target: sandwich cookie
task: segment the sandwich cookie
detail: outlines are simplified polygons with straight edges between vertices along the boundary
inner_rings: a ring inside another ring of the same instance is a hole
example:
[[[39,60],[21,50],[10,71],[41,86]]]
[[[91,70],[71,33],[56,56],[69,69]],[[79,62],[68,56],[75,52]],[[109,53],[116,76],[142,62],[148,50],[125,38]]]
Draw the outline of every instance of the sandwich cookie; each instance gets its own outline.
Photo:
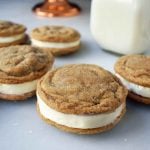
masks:
[[[126,87],[129,91],[129,97],[134,100],[147,104],[150,104],[150,56],[138,55],[128,55],[130,56],[125,56],[120,58],[116,63],[115,66],[115,70],[116,74],[118,77]]]
[[[37,109],[41,117],[48,123],[56,127],[65,131],[74,133],[83,134],[93,134],[106,131],[113,128],[121,119],[125,113],[126,109],[126,102],[127,90],[114,75],[102,68],[95,65],[80,64],[82,65],[70,65],[50,71],[38,81],[37,90]]]
[[[31,41],[33,46],[35,46],[50,50],[55,56],[59,55],[63,55],[71,53],[77,51],[80,47],[80,36],[79,32],[74,29],[69,27],[59,26],[42,26],[44,27],[35,28],[31,33]]]
[[[28,38],[27,37],[26,33],[25,35],[26,27],[23,25],[7,21],[0,21],[0,47],[4,47],[12,45],[17,45],[26,43]]]
[[[29,46],[9,46],[11,47],[0,48],[0,97],[1,99],[12,100],[23,100],[34,95],[36,90],[37,82],[52,66],[54,60],[53,57],[50,52],[44,51],[38,48],[36,48]]]

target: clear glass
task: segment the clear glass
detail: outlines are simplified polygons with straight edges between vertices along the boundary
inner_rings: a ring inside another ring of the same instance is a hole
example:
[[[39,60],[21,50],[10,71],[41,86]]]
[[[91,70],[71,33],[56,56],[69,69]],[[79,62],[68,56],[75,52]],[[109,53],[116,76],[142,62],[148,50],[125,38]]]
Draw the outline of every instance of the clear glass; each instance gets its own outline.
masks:
[[[150,7],[149,9],[150,4],[150,0],[94,0],[92,1],[91,12],[91,30],[94,37],[98,44],[105,50],[106,50],[122,54],[131,54],[142,53],[147,50],[150,50]]]

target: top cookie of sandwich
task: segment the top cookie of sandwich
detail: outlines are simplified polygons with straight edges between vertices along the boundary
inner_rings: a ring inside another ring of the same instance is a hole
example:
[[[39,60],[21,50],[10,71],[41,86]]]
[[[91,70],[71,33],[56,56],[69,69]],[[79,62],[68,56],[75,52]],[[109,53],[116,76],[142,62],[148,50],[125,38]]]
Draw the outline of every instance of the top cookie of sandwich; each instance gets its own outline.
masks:
[[[3,37],[7,36],[11,36],[16,35],[22,33],[26,31],[26,27],[23,25],[11,22],[7,21],[0,21],[0,35],[1,37],[5,36]]]
[[[122,85],[116,77],[109,72],[100,67],[93,65],[81,64],[83,65],[70,65],[56,69],[47,73],[39,82],[38,85],[38,93],[40,96],[45,102],[48,105],[52,108],[56,110],[64,113],[75,114],[96,114],[100,113],[111,112],[113,111],[121,105],[125,101],[127,93],[127,91]]]
[[[150,56],[138,55],[131,55],[127,56],[124,56],[119,59],[115,65],[115,69],[116,73],[117,73],[127,80],[136,84],[142,85],[143,86],[150,87]]]
[[[80,39],[80,35],[79,32],[74,29],[69,27],[59,26],[44,26],[42,27],[36,28],[32,31],[31,36],[34,39],[42,41],[55,42],[71,42],[76,41]]]
[[[50,52],[41,50],[41,49],[29,46],[9,46],[11,47],[1,48],[0,49],[0,83],[18,83],[28,81],[39,78],[40,77],[47,72],[48,68],[52,66],[53,61],[53,57]]]

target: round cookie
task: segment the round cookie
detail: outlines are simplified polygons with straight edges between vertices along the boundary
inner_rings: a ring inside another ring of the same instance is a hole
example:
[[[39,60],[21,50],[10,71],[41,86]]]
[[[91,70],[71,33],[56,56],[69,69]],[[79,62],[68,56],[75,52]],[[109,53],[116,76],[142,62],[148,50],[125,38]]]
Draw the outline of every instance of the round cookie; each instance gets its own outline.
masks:
[[[116,74],[120,79],[124,85],[128,88],[129,92],[129,97],[134,100],[147,104],[150,104],[150,56],[138,55],[130,55],[128,56],[124,56],[119,59],[116,63],[115,66],[115,70]]]
[[[23,45],[25,46],[13,46],[2,48],[0,48],[0,98],[8,100],[23,100],[34,95],[36,90],[37,82],[52,66],[54,59],[51,53],[45,50],[45,51],[39,48],[37,48],[29,46]]]
[[[127,90],[114,75],[102,68],[95,65],[80,64],[82,65],[70,65],[66,66],[50,71],[38,81],[37,92],[37,109],[41,117],[47,122],[65,131],[81,134],[93,134],[106,131],[113,128],[122,118],[126,110],[126,102]]]
[[[17,45],[26,43],[28,38],[27,37],[26,33],[25,35],[26,27],[23,25],[8,21],[0,21],[0,47],[4,47],[13,45]]]
[[[74,29],[69,27],[59,26],[41,26],[43,27],[35,28],[31,33],[31,39],[32,45],[46,49],[50,50],[55,56],[59,55],[63,55],[71,53],[77,51],[80,47],[80,36],[79,32]]]

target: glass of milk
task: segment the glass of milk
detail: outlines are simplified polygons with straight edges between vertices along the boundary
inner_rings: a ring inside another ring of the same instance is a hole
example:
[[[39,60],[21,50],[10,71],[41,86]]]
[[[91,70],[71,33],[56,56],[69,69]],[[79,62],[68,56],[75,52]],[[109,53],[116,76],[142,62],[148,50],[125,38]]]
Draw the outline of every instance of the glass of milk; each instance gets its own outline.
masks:
[[[94,37],[98,44],[105,50],[106,50],[122,54],[133,54],[142,53],[147,50],[150,50],[150,0],[94,0],[92,1],[91,12],[91,30]]]

